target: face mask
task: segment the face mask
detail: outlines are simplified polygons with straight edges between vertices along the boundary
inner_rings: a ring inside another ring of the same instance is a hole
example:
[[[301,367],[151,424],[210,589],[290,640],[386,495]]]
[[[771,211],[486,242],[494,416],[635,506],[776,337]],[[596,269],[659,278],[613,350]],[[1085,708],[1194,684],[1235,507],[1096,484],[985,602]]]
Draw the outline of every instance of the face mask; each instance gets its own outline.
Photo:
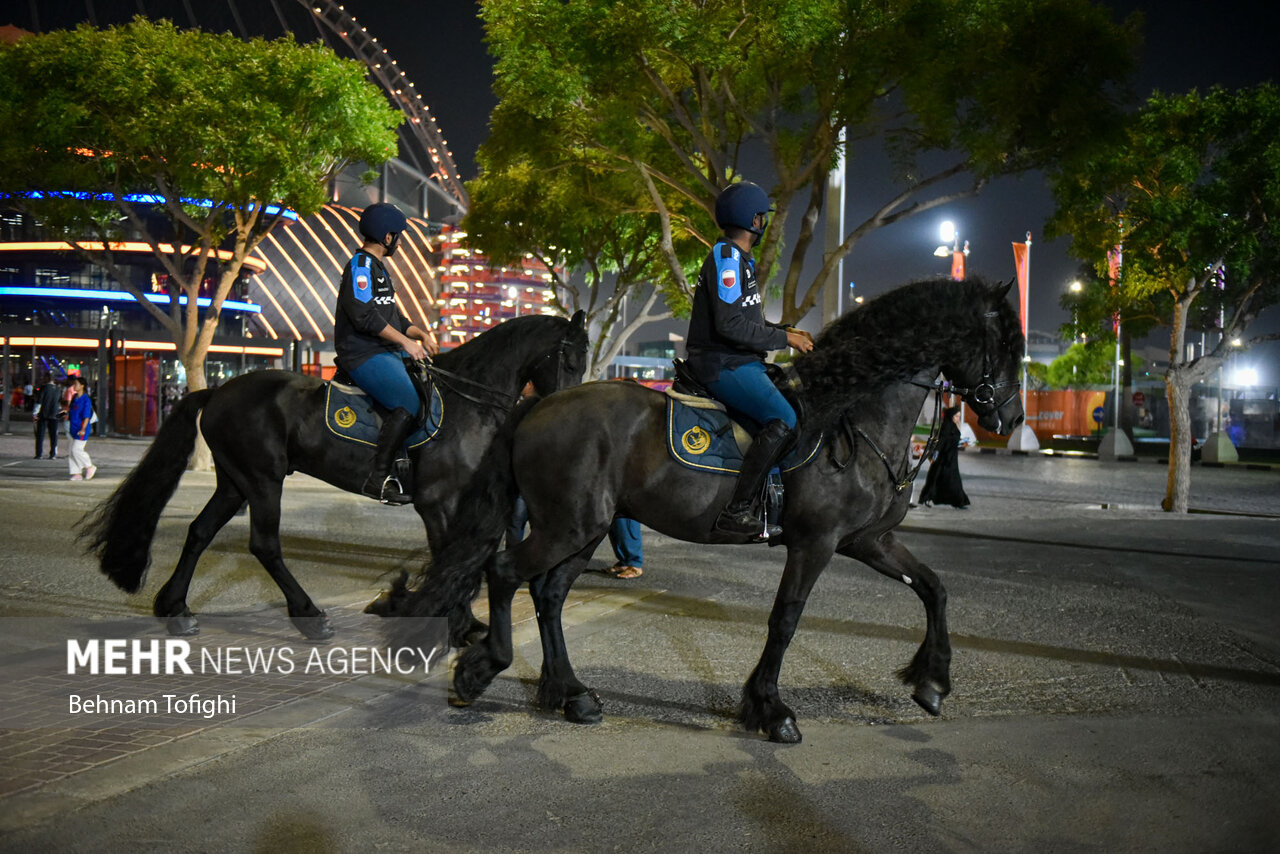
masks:
[[[390,241],[384,243],[385,253],[386,257],[391,257],[395,252],[398,246],[398,240],[400,235],[397,231],[396,233],[390,233]]]

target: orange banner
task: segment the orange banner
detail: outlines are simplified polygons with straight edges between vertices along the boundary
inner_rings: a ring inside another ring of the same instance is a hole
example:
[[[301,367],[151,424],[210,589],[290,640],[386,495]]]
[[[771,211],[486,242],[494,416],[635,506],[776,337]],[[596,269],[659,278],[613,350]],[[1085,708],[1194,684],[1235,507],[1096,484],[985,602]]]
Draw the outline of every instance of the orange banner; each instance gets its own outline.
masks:
[[[1019,294],[1019,310],[1023,335],[1026,336],[1028,332],[1029,265],[1029,264],[1030,240],[1025,243],[1012,243]]]

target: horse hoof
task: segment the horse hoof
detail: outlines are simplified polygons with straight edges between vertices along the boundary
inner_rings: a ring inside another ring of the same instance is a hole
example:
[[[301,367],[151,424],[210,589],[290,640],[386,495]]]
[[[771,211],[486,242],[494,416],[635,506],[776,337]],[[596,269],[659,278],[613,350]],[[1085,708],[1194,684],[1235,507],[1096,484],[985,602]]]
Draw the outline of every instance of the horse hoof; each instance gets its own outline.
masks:
[[[794,718],[789,716],[769,728],[769,739],[772,743],[797,744],[802,741],[802,735]]]
[[[447,702],[451,707],[460,708],[466,708],[472,705],[473,699],[462,696],[458,691],[455,684],[450,682],[447,694]]]
[[[391,595],[387,591],[383,591],[363,609],[363,613],[375,615],[382,617],[390,617],[394,612],[394,606]]]
[[[177,637],[189,637],[198,635],[200,630],[198,621],[189,610],[185,609],[183,613],[169,617],[165,620],[166,630],[169,635]]]
[[[916,688],[912,695],[912,699],[931,716],[939,716],[941,711],[941,704],[946,694],[933,682],[926,682]]]
[[[309,640],[314,641],[325,641],[330,639],[334,636],[335,632],[326,613],[321,611],[318,615],[303,617],[289,617],[294,626]]]
[[[564,706],[564,716],[567,721],[580,724],[592,724],[601,722],[603,718],[603,702],[595,691],[589,689],[581,693],[566,698]]]

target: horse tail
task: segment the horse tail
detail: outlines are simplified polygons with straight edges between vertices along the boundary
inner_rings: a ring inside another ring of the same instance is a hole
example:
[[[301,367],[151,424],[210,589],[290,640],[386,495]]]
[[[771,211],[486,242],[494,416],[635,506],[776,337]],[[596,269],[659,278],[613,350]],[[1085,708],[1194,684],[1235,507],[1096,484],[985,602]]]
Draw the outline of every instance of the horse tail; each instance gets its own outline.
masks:
[[[187,395],[175,406],[139,463],[107,499],[79,521],[77,540],[86,541],[85,551],[98,557],[100,570],[123,590],[134,594],[140,590],[151,560],[151,546],[161,513],[176,489],[194,448],[197,431],[197,417],[212,395],[214,390],[202,390]]]
[[[432,559],[414,587],[403,572],[365,611],[383,616],[448,617],[451,623],[451,634],[456,638],[470,627],[470,604],[478,595],[485,568],[496,552],[511,518],[518,492],[512,465],[512,453],[516,429],[537,403],[536,399],[518,404],[496,434],[472,477],[459,496],[457,507],[461,509],[447,530],[444,543],[431,543]]]

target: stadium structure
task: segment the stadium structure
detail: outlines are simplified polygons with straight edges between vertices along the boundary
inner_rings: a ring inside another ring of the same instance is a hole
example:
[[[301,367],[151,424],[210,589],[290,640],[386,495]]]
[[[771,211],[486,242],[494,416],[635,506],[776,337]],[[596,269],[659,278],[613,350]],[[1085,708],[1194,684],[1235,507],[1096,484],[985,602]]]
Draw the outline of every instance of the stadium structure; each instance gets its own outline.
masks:
[[[407,118],[400,128],[398,156],[385,163],[372,185],[361,180],[368,166],[354,163],[332,180],[330,202],[316,215],[292,219],[274,230],[246,262],[240,280],[224,305],[206,369],[210,386],[255,367],[281,366],[328,376],[332,368],[333,307],[342,264],[359,241],[356,229],[361,209],[376,201],[393,201],[411,218],[399,251],[388,265],[400,291],[402,308],[413,323],[436,328],[442,347],[454,347],[502,320],[526,313],[549,312],[549,272],[534,261],[506,268],[490,268],[486,258],[467,248],[456,225],[470,203],[460,173],[422,93],[383,44],[358,21],[356,6],[322,1],[269,0],[254,5],[230,0],[195,4],[173,0],[87,0],[49,5],[32,0],[25,10],[11,7],[11,20],[0,20],[0,39],[88,24],[103,26],[124,23],[136,15],[169,19],[179,26],[253,37],[277,38],[291,32],[299,41],[322,41],[340,55],[362,61],[370,78]],[[38,225],[16,210],[0,210],[0,338],[3,342],[4,400],[0,421],[24,420],[17,391],[79,371],[92,383],[99,407],[117,433],[151,434],[186,382],[171,339],[129,293],[62,243],[42,238]],[[157,303],[167,300],[165,275],[145,244],[138,241],[123,271]]]

